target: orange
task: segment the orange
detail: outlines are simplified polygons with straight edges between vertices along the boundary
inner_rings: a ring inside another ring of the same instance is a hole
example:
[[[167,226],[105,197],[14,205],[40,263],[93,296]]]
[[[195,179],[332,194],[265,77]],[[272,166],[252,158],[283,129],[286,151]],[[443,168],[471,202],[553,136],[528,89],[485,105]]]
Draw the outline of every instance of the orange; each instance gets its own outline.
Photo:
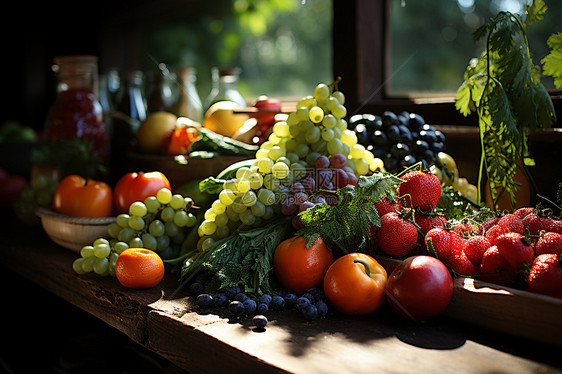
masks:
[[[150,288],[156,286],[163,278],[165,271],[163,262],[158,254],[151,250],[143,248],[129,248],[122,252],[117,259],[115,266],[115,274],[121,284],[126,287],[133,288]]]
[[[306,246],[306,239],[301,236],[296,236],[286,240],[279,244],[274,253],[273,261],[275,274],[280,283],[289,290],[297,294],[301,294],[313,287],[317,287],[322,284],[325,273],[333,261],[333,255],[320,237],[308,248]]]

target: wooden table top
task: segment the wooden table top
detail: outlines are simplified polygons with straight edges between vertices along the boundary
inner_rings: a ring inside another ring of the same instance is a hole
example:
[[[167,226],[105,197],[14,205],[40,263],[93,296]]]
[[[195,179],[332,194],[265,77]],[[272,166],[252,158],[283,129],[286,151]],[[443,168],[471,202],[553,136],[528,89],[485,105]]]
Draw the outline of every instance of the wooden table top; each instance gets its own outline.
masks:
[[[562,360],[552,353],[555,347],[508,335],[493,332],[444,317],[420,323],[403,320],[393,314],[387,306],[372,315],[363,317],[350,317],[331,312],[327,317],[313,321],[305,321],[295,309],[267,313],[269,322],[264,332],[253,328],[250,316],[232,318],[225,309],[198,310],[174,274],[168,274],[158,286],[147,290],[135,290],[122,287],[114,277],[103,278],[94,274],[78,275],[73,272],[71,264],[78,254],[54,244],[40,228],[18,229],[8,235],[3,234],[0,249],[0,263],[59,297],[88,312],[129,336],[132,340],[164,357],[190,373],[212,373],[229,370],[265,373],[410,373],[414,372],[467,373],[562,373]]]

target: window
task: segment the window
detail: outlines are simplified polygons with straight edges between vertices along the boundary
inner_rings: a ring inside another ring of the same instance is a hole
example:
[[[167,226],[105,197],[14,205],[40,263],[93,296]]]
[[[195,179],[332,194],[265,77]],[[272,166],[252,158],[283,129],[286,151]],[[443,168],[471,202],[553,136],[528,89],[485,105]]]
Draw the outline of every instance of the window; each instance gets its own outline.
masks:
[[[263,94],[274,97],[300,97],[310,94],[313,87],[319,82],[325,82],[331,79],[332,65],[331,42],[332,8],[330,0],[288,0],[266,1],[237,0],[214,2],[212,6],[198,6],[181,18],[144,30],[140,43],[143,51],[142,69],[146,71],[154,70],[158,63],[163,62],[173,69],[189,66],[197,68],[197,88],[203,101],[210,90],[212,66],[239,66],[242,71],[238,88],[247,100]]]
[[[390,30],[390,68],[388,72],[390,79],[387,92],[389,96],[410,96],[418,94],[438,94],[455,92],[461,83],[465,68],[471,58],[480,56],[484,48],[484,40],[475,42],[472,37],[473,32],[500,11],[508,11],[521,15],[528,0],[427,0],[422,2],[410,0],[395,0],[390,3],[391,7]],[[557,30],[562,12],[562,1],[548,1],[548,10],[543,20],[531,26],[527,33],[530,49],[534,56],[534,63],[540,66],[540,61],[548,52],[546,41],[551,33]],[[548,88],[554,88],[552,77],[543,77],[543,83]]]

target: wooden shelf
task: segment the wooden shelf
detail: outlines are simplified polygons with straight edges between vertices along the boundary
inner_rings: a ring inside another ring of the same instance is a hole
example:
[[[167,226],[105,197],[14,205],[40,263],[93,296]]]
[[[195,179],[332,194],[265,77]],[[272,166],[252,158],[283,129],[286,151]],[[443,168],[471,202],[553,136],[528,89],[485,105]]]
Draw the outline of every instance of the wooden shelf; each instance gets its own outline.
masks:
[[[332,312],[326,318],[313,321],[305,321],[294,309],[268,313],[269,323],[265,331],[259,332],[252,326],[251,317],[231,318],[226,309],[198,310],[174,275],[167,275],[161,284],[149,290],[135,290],[122,287],[114,277],[103,278],[93,274],[80,276],[73,273],[71,265],[77,254],[55,244],[39,229],[14,228],[4,240],[0,249],[0,264],[46,289],[53,294],[86,311],[125,334],[132,340],[164,357],[189,372],[212,373],[228,370],[265,373],[363,373],[376,371],[380,373],[449,372],[479,373],[484,372],[518,373],[541,372],[562,372],[562,363],[547,353],[555,347],[489,331],[444,317],[422,323],[416,323],[398,318],[386,307],[367,317],[348,317]]]

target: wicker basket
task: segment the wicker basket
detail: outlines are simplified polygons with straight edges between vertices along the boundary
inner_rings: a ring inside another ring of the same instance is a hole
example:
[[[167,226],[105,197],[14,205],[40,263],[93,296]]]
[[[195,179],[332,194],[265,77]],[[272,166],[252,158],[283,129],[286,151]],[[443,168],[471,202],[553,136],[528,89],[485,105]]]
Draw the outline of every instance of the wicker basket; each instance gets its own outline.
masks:
[[[79,252],[83,246],[92,244],[95,239],[103,237],[108,238],[107,228],[110,223],[115,222],[116,217],[89,218],[85,217],[72,217],[59,214],[49,209],[42,208],[38,208],[35,213],[40,217],[43,228],[49,237],[56,243],[75,252]]]

